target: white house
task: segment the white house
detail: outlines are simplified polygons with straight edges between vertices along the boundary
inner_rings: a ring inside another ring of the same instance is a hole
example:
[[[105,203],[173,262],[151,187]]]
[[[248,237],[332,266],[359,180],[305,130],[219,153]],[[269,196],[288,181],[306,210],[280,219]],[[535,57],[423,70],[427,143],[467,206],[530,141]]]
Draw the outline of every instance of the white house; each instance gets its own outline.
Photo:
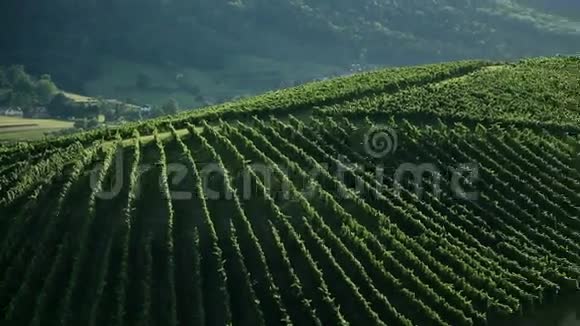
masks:
[[[145,113],[150,113],[152,111],[152,107],[149,105],[144,105],[146,106],[139,107],[140,112]]]
[[[23,117],[23,112],[21,108],[17,107],[15,108],[10,108],[6,109],[3,113],[4,116],[17,117]]]

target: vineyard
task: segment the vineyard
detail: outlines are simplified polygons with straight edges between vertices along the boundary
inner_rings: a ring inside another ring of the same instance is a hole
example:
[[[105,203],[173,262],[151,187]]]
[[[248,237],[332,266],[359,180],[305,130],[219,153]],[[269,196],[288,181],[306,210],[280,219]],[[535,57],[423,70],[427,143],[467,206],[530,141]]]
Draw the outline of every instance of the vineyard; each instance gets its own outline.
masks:
[[[580,266],[580,59],[555,58],[509,63],[465,62],[383,70],[297,87],[218,106],[115,129],[102,130],[49,140],[0,147],[0,325],[472,325],[490,325],[519,318],[567,294],[579,292]]]

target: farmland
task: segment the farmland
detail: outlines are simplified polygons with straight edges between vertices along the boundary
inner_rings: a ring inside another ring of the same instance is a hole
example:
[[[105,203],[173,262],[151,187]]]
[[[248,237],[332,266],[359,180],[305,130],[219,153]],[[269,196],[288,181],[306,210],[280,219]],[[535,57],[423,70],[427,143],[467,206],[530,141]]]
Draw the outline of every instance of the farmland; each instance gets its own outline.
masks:
[[[10,117],[0,116],[0,141],[27,140],[41,139],[48,133],[64,129],[72,128],[74,123],[67,121],[62,121],[47,119],[29,119]]]
[[[0,147],[0,323],[8,325],[491,325],[514,322],[565,297],[578,295],[580,276],[580,108],[580,58],[536,58],[515,63],[469,61],[382,70],[310,84],[164,118],[26,144]]]

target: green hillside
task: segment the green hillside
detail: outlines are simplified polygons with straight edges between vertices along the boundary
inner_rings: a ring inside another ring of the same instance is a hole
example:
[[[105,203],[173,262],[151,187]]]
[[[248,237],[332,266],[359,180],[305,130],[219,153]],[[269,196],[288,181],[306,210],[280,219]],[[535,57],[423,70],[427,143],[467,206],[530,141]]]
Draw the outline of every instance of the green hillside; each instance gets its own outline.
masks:
[[[576,53],[580,51],[580,17],[572,13],[580,12],[576,0],[480,0],[476,1],[434,0],[299,0],[218,0],[119,0],[87,1],[59,0],[24,4],[19,0],[6,0],[0,3],[0,18],[6,27],[0,30],[0,64],[23,64],[34,74],[50,73],[64,89],[96,97],[130,99],[140,104],[159,104],[171,97],[178,99],[182,106],[195,107],[303,83],[310,80],[347,74],[362,67],[409,65],[467,59],[511,60],[523,57]],[[153,82],[136,85],[139,78]]]
[[[580,294],[580,59],[572,57],[530,59],[515,63],[468,61],[380,70],[301,86],[155,120],[48,140],[0,147],[0,324],[11,325],[498,325],[505,323],[513,325],[550,305]],[[558,321],[536,319],[546,325],[558,325]]]

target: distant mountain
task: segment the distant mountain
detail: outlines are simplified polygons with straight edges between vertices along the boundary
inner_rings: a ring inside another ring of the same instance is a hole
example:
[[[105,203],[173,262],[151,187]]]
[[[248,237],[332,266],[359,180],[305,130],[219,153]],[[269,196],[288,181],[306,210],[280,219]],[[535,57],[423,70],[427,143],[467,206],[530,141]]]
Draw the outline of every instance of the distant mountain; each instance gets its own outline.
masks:
[[[66,88],[81,92],[86,90],[93,95],[140,96],[139,92],[132,92],[125,81],[112,88],[113,80],[130,79],[141,69],[152,75],[154,79],[170,79],[157,89],[173,89],[171,77],[161,77],[152,71],[158,68],[175,71],[173,76],[181,74],[184,66],[196,70],[191,78],[202,84],[202,93],[217,98],[234,94],[250,93],[279,87],[289,80],[296,81],[324,76],[335,70],[339,73],[354,63],[365,65],[402,65],[470,58],[505,59],[527,56],[572,53],[580,50],[580,20],[566,14],[578,5],[574,1],[560,0],[509,1],[505,0],[264,0],[112,0],[89,1],[55,0],[50,2],[26,0],[3,0],[0,4],[0,18],[4,25],[0,32],[0,64],[25,64],[32,72],[49,73]],[[113,61],[125,68],[128,63],[150,65],[125,69],[110,69]],[[86,82],[102,79],[106,75],[115,76],[92,85]],[[215,88],[225,88],[224,93],[210,93]],[[231,72],[241,67],[233,82]],[[158,92],[156,98],[176,92]],[[298,72],[300,66],[306,72]]]

